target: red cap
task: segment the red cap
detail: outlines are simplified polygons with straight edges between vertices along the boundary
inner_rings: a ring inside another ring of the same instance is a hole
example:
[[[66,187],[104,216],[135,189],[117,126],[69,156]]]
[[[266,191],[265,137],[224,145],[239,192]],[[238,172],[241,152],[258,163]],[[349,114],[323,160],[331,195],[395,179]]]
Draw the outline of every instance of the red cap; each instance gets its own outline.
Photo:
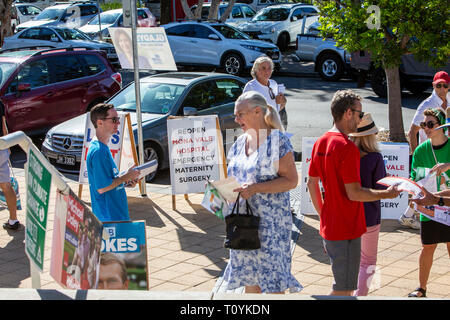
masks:
[[[433,84],[441,83],[443,82],[449,84],[450,82],[450,77],[447,72],[443,71],[440,71],[436,73],[433,79]]]

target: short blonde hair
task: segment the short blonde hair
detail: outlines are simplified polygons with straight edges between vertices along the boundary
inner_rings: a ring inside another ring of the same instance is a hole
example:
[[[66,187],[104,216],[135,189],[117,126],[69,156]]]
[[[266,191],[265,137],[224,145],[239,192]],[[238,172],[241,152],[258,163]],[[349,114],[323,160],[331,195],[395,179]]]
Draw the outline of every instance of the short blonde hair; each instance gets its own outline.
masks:
[[[268,105],[266,100],[263,95],[256,91],[248,91],[241,94],[236,101],[236,105],[245,101],[250,109],[254,109],[255,107],[259,107],[263,110],[264,118],[265,123],[271,128],[281,130],[279,131],[284,132],[284,128],[281,122],[280,117],[276,109],[269,105]]]
[[[272,72],[274,69],[274,64],[271,58],[267,56],[259,56],[255,61],[251,70],[251,75],[254,79],[256,78],[256,74],[259,69],[260,65],[265,62],[269,62],[271,66]]]
[[[380,152],[378,144],[376,137],[376,134],[370,134],[370,135],[354,137],[350,137],[350,140],[352,140],[358,148],[360,150],[368,153],[373,152]]]

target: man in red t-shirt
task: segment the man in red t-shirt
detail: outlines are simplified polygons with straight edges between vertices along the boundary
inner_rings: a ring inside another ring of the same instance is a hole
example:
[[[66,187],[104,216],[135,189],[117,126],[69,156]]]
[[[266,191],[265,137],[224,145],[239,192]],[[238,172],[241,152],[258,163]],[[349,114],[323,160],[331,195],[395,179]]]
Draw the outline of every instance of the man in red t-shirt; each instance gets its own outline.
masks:
[[[324,246],[330,258],[335,282],[332,290],[331,295],[351,295],[357,288],[361,246],[360,237],[366,230],[363,202],[397,197],[399,193],[396,187],[391,187],[385,190],[370,189],[361,187],[360,178],[360,152],[354,143],[348,139],[348,134],[355,132],[363,116],[361,101],[361,97],[350,90],[343,90],[335,93],[331,105],[331,111],[335,125],[315,142],[313,149],[307,184],[313,204],[320,217],[320,234],[324,240]],[[324,189],[324,198],[320,192],[319,181],[321,181]]]

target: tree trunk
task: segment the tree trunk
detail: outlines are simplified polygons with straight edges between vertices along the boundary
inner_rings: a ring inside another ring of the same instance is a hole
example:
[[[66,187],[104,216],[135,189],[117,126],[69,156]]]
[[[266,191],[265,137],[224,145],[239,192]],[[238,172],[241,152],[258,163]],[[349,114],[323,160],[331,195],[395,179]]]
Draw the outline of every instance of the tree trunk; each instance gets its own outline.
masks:
[[[187,0],[181,0],[182,7],[186,17],[190,20],[194,20],[194,16],[189,7]]]
[[[163,25],[168,23],[171,22],[171,2],[166,0],[161,0],[160,3],[160,25]]]
[[[405,136],[402,113],[401,95],[401,91],[399,69],[398,67],[393,67],[391,68],[385,68],[386,77],[387,81],[388,99],[389,114],[389,118],[390,140],[396,142],[403,142],[407,141]]]
[[[215,20],[217,20],[218,15],[218,11],[220,2],[220,0],[212,0],[211,2],[210,11],[208,17],[208,21]]]
[[[11,25],[11,15],[12,11],[11,9],[13,0],[0,0],[0,20],[1,24],[0,29],[0,47],[3,46],[4,38],[13,35],[13,31]]]
[[[203,4],[203,0],[199,0],[197,6],[197,7],[194,13],[194,18],[196,19],[200,19],[201,21],[202,17],[202,12]]]
[[[228,4],[227,9],[225,11],[223,16],[221,16],[220,21],[222,23],[224,23],[226,19],[228,19],[229,16],[234,5],[236,1],[237,0],[230,0]]]

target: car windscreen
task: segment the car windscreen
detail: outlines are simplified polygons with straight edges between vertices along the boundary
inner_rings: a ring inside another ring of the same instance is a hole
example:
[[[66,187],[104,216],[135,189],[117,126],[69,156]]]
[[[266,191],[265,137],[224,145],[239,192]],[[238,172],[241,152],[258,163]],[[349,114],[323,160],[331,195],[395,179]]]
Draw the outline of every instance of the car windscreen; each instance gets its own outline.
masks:
[[[99,25],[99,21],[102,25],[105,24],[113,24],[122,13],[121,12],[111,13],[105,12],[100,14],[100,20],[99,20],[99,16],[97,15],[87,24],[92,25]]]
[[[290,9],[286,8],[272,8],[268,7],[270,8],[265,8],[260,11],[253,17],[252,21],[283,21],[287,19],[289,15],[290,11]]]
[[[64,13],[65,11],[65,9],[52,9],[48,8],[44,10],[41,13],[35,17],[34,20],[56,20],[60,18]]]
[[[4,62],[0,62],[0,87],[2,87],[5,82],[14,71],[17,67],[18,65],[14,63]]]
[[[67,28],[68,29],[56,29],[56,32],[65,40],[89,40],[91,39],[84,34],[75,29],[71,29]]]
[[[171,110],[178,100],[180,96],[185,89],[185,86],[165,83],[157,83],[141,82],[140,86],[141,106],[141,111],[145,113],[162,114],[166,114]],[[117,110],[124,111],[136,111],[135,87],[133,83],[124,89],[109,101],[107,102],[114,105]]]
[[[226,25],[213,25],[212,27],[224,36],[225,38],[230,39],[250,39],[247,35],[240,31],[230,26]]]

